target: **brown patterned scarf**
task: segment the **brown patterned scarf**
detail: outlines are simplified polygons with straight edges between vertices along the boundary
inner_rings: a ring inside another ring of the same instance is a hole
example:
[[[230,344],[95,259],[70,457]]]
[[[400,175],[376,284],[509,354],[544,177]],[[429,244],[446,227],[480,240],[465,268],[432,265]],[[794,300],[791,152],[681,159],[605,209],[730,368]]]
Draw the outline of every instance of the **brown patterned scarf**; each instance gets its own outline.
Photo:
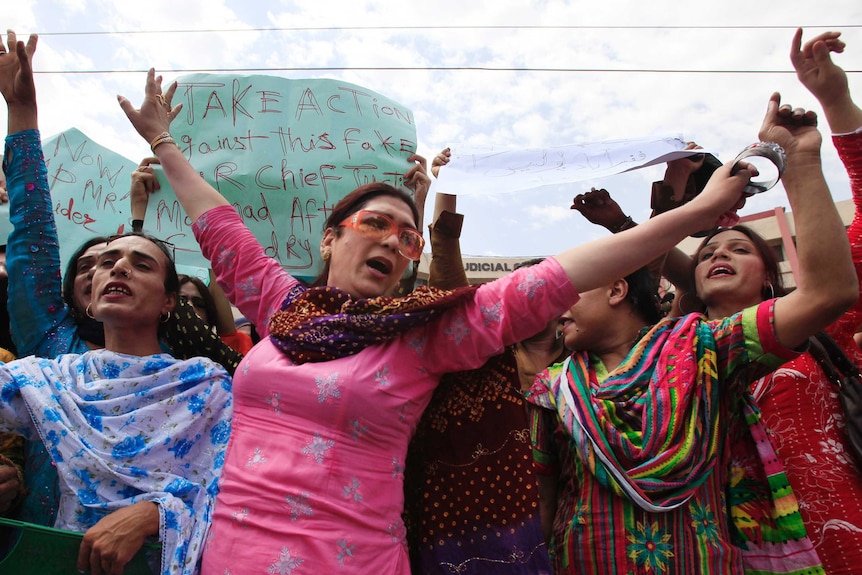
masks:
[[[477,286],[469,286],[453,290],[420,287],[404,297],[384,297],[354,299],[345,291],[329,286],[306,288],[299,286],[287,295],[280,311],[272,315],[269,328],[272,342],[296,364],[325,361],[356,354],[365,348],[394,338],[412,328],[426,323],[441,315],[445,310],[472,296]]]

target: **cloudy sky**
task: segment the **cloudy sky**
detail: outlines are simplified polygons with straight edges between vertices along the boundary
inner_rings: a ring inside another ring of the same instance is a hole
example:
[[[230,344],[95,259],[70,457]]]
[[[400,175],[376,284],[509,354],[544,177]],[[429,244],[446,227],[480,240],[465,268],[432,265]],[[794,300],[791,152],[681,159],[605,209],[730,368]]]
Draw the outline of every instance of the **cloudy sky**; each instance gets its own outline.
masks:
[[[770,4],[729,0],[695,5],[667,0],[635,1],[444,0],[422,4],[387,1],[152,0],[147,2],[96,0],[4,1],[0,29],[41,35],[35,64],[43,137],[74,127],[133,161],[147,155],[147,146],[131,128],[115,101],[118,93],[140,103],[147,68],[153,66],[169,80],[189,71],[248,71],[294,78],[323,77],[348,81],[382,93],[412,109],[416,120],[420,152],[429,158],[451,143],[512,148],[539,148],[589,142],[679,134],[717,152],[724,162],[755,140],[769,94],[777,89],[790,104],[817,109],[815,100],[798,84],[787,57],[794,27],[803,26],[806,38],[828,29],[842,31],[849,48],[836,59],[850,74],[851,90],[862,103],[862,4],[852,0],[786,1]],[[663,169],[657,167],[569,186],[490,196],[461,196],[458,209],[466,215],[462,246],[466,254],[514,256],[548,254],[605,234],[568,209],[572,197],[593,187],[605,187],[637,221],[648,217],[650,181],[660,179]],[[836,200],[850,198],[846,176],[828,140],[824,145],[825,171]],[[743,214],[789,205],[779,187],[750,200]],[[6,117],[1,114],[0,131],[6,132]]]

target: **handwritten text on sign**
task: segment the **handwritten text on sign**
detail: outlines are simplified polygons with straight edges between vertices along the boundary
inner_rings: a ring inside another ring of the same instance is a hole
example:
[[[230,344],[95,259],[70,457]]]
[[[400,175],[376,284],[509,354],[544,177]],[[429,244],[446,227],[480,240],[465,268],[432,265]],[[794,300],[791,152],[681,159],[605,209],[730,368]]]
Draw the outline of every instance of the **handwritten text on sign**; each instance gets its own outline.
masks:
[[[401,187],[404,173],[412,166],[405,160],[416,151],[416,133],[412,113],[401,105],[377,93],[355,85],[333,80],[294,80],[265,76],[235,76],[198,74],[180,77],[173,104],[182,103],[184,108],[170,128],[181,150],[200,174],[234,205],[248,226],[273,258],[293,274],[313,278],[320,264],[319,245],[324,222],[336,202],[358,186],[378,180]],[[146,228],[177,245],[179,253],[196,249],[189,221],[163,179],[161,191],[149,202]]]
[[[635,139],[570,145],[550,148],[511,150],[496,148],[483,148],[452,144],[450,162],[439,172],[438,191],[449,191],[459,194],[487,194],[535,189],[543,186],[591,180],[670,161],[706,150],[685,150],[686,143],[680,136],[663,138]]]
[[[47,168],[47,176],[60,246],[60,255],[63,268],[71,255],[82,243],[96,236],[108,236],[131,230],[131,218],[129,196],[130,174],[137,164],[94,142],[81,132],[73,128],[42,142]]]

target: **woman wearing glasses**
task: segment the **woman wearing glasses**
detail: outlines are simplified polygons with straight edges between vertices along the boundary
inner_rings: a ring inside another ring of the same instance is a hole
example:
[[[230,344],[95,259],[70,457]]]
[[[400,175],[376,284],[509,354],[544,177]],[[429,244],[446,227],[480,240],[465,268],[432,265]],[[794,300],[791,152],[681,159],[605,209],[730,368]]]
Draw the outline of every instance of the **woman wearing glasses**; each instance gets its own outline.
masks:
[[[506,346],[536,333],[578,299],[578,293],[631,271],[672,246],[680,238],[712,224],[736,202],[751,174],[745,170],[733,177],[725,167],[703,194],[685,206],[625,233],[568,251],[492,283],[451,292],[420,288],[404,298],[389,298],[411,261],[419,257],[423,248],[417,208],[407,193],[379,183],[359,187],[337,203],[325,222],[320,251],[326,266],[314,286],[308,289],[267,256],[230,204],[200,177],[168,135],[175,83],[162,95],[161,80],[151,69],[147,77],[145,100],[139,110],[122,96],[119,103],[140,135],[149,142],[194,226],[195,234],[229,300],[268,335],[245,356],[236,373],[234,387],[236,406],[232,435],[202,569],[203,573],[302,572],[410,573],[402,520],[404,463],[410,435],[442,374],[478,367]],[[428,186],[423,159],[405,178],[408,185]]]

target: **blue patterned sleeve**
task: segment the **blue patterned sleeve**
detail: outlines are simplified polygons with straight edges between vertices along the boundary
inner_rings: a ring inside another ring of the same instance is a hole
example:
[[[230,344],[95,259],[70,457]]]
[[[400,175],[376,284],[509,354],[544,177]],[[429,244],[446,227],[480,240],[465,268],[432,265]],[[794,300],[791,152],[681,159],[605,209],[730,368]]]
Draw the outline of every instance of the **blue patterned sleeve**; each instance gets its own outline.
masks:
[[[30,439],[38,437],[28,409],[20,392],[19,381],[15,378],[14,373],[17,362],[0,363],[0,432],[7,432]]]
[[[77,327],[71,313],[62,298],[61,268],[57,230],[53,213],[46,168],[38,130],[27,130],[6,136],[4,162],[10,206],[10,218],[13,228],[7,240],[7,267],[9,278],[9,296],[8,303],[12,333],[20,357],[31,355],[51,358],[70,351],[81,351],[87,347],[77,335]]]

